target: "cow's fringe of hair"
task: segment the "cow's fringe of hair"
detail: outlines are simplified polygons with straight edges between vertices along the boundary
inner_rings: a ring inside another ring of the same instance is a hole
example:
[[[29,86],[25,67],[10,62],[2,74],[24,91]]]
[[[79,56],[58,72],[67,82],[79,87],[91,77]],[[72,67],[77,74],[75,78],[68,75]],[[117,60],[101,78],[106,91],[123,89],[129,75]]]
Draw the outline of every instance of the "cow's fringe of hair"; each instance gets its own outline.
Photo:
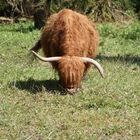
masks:
[[[59,74],[62,79],[59,80],[63,81],[64,86],[68,85],[69,87],[70,85],[74,87],[74,86],[78,86],[79,85],[84,73],[85,67],[84,61],[83,63],[81,60],[82,59],[72,56],[74,57],[64,56],[66,57],[62,57],[62,59],[57,63],[59,63],[58,67],[59,71]]]

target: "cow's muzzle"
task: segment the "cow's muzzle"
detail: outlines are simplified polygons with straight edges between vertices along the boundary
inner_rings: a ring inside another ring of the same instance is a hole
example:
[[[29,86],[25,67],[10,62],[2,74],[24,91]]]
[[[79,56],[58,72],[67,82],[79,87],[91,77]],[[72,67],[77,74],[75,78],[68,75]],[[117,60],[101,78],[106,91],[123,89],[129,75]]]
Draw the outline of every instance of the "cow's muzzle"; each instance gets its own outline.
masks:
[[[73,94],[78,91],[79,91],[79,88],[69,88],[71,89],[67,88],[66,87],[67,92],[71,93],[69,94]]]

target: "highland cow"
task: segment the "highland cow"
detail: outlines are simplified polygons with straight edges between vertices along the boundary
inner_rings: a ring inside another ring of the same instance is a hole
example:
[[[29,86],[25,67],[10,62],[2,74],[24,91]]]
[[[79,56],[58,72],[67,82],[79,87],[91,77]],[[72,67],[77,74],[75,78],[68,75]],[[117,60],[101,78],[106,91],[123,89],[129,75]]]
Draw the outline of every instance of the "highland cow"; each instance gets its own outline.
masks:
[[[40,60],[51,63],[53,67],[58,73],[60,80],[59,80],[61,85],[68,91],[72,93],[76,91],[80,85],[82,79],[87,72],[91,65],[92,64],[97,68],[102,76],[103,76],[103,70],[99,63],[91,58],[96,58],[96,51],[98,46],[99,38],[99,37],[94,24],[85,16],[81,14],[74,11],[68,9],[64,9],[58,13],[51,16],[50,17],[46,23],[46,24],[42,32],[41,38],[40,39],[32,49],[31,49],[34,55],[38,57]],[[40,56],[36,52],[42,47],[45,57]]]

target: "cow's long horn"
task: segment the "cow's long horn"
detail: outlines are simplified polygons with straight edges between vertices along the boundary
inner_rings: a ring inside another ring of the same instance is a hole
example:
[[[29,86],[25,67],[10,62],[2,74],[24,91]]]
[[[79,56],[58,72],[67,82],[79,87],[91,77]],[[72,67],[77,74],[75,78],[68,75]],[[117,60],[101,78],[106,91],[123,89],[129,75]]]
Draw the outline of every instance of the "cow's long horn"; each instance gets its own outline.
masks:
[[[52,62],[57,61],[61,59],[61,57],[43,57],[36,53],[36,52],[33,51],[31,52],[41,60],[45,62]]]
[[[84,57],[82,57],[82,59],[84,62],[88,62],[94,65],[95,67],[96,65],[96,67],[100,73],[102,77],[104,77],[103,73],[103,69],[100,64],[96,61],[90,58]]]

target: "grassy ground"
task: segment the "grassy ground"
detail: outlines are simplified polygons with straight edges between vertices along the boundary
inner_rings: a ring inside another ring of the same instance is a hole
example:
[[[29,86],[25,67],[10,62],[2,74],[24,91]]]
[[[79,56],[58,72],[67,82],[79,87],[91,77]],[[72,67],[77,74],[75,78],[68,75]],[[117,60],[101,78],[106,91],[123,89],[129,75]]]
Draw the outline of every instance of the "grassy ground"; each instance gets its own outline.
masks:
[[[58,79],[57,74],[52,70],[50,66],[39,61],[33,62],[33,64],[29,65],[29,60],[30,60],[28,51],[34,44],[39,37],[40,31],[33,29],[32,23],[24,24],[24,23],[9,25],[0,25],[0,140],[94,140],[106,140],[110,139],[121,140],[136,140],[140,139],[140,23],[136,22],[125,25],[109,24],[99,24],[98,29],[100,33],[100,44],[99,53],[97,60],[103,66],[106,78],[102,79],[96,69],[90,69],[88,80],[82,82],[83,88],[73,96],[68,94],[62,95],[58,88],[56,79]]]

